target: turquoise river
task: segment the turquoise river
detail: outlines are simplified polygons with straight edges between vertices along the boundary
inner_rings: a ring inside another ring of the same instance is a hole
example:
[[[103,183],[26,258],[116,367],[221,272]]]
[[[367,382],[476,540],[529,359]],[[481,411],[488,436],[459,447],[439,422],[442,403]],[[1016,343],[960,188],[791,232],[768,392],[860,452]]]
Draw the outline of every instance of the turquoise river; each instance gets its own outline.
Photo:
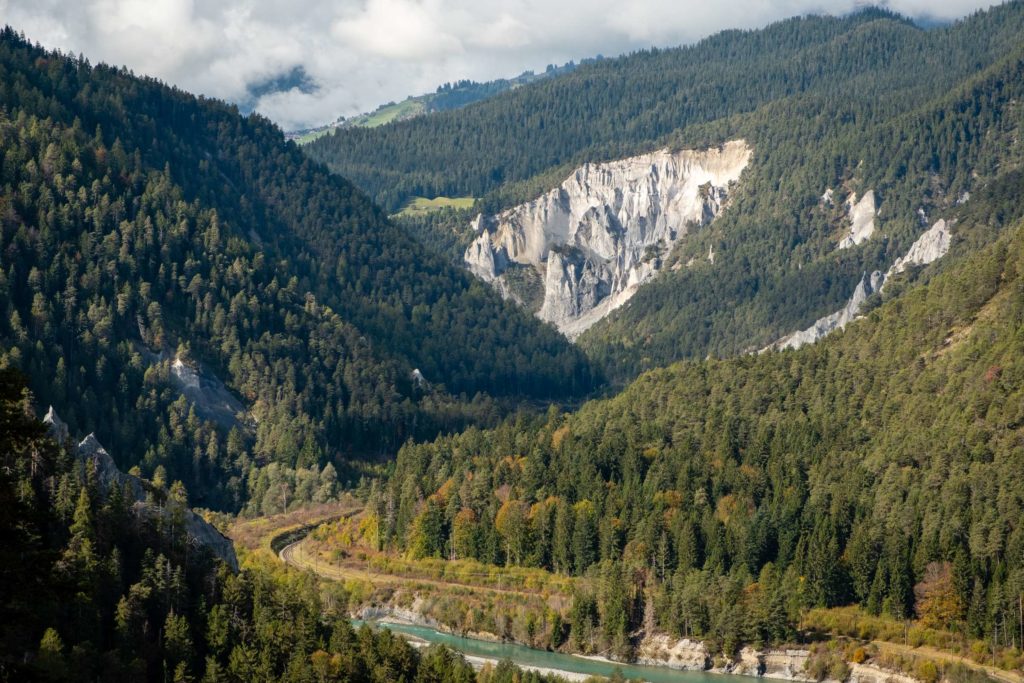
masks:
[[[548,669],[554,673],[583,675],[610,676],[618,669],[628,678],[644,680],[650,683],[751,683],[751,678],[743,676],[734,676],[688,671],[679,671],[664,667],[621,664],[535,649],[512,643],[498,643],[461,637],[440,632],[427,627],[403,624],[376,622],[376,626],[385,627],[402,636],[430,643],[441,643],[467,656],[495,660],[509,659],[521,667]],[[353,621],[358,626],[363,622]]]

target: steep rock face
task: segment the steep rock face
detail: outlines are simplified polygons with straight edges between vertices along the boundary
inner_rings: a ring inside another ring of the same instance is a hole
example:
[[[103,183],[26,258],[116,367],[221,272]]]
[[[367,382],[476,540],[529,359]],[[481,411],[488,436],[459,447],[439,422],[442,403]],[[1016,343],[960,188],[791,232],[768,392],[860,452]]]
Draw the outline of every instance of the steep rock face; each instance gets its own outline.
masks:
[[[782,350],[789,348],[795,349],[806,344],[813,343],[835,330],[844,328],[849,322],[855,318],[861,307],[871,294],[880,291],[884,277],[880,271],[874,271],[870,275],[866,274],[861,279],[849,301],[842,309],[817,320],[814,324],[807,328],[790,334],[776,342],[772,347]]]
[[[135,342],[135,349],[149,364],[155,366],[170,360],[167,378],[174,387],[189,401],[201,418],[213,421],[225,429],[236,427],[244,428],[251,423],[251,417],[244,406],[228,389],[218,377],[200,363],[193,360],[186,360],[166,349],[155,352],[140,342]]]
[[[736,656],[716,661],[703,641],[685,638],[677,640],[665,634],[656,633],[645,636],[638,646],[636,663],[644,665],[661,666],[679,670],[702,671],[806,682],[815,680],[807,675],[805,668],[810,652],[802,649],[784,649],[760,650],[745,646]],[[863,683],[875,683],[870,680]]]
[[[425,616],[415,608],[415,604],[410,608],[403,608],[392,606],[370,606],[364,607],[356,612],[355,618],[365,621],[375,621],[422,626],[439,630],[444,630],[444,626],[435,619]]]
[[[180,391],[195,407],[198,414],[202,417],[216,422],[223,427],[229,428],[239,424],[238,416],[245,413],[245,408],[230,392],[218,378],[205,372],[198,364],[184,362],[180,357],[176,357],[170,368],[171,379]]]
[[[135,476],[121,472],[109,454],[99,442],[93,433],[89,433],[77,446],[74,450],[76,457],[87,465],[92,467],[101,492],[105,493],[115,486],[123,488],[127,486],[136,501],[144,501],[146,497],[146,489],[141,479]]]
[[[612,162],[582,165],[557,188],[532,201],[491,216],[479,215],[472,225],[477,235],[464,254],[465,263],[472,273],[492,283],[503,295],[530,307],[506,275],[513,263],[534,268],[543,280],[543,295],[537,315],[573,338],[629,299],[639,287],[661,269],[663,260],[674,244],[696,228],[710,222],[722,211],[730,184],[738,180],[753,151],[741,139],[710,150],[661,151]]]
[[[167,523],[179,514],[184,526],[184,532],[191,545],[205,547],[235,571],[239,568],[233,544],[211,525],[190,509],[174,501],[167,501],[160,506],[150,502],[146,483],[138,477],[120,471],[113,459],[96,438],[94,434],[90,434],[76,446],[71,447],[75,457],[87,467],[92,468],[100,491],[105,494],[113,487],[120,487],[134,498],[132,509],[137,518]],[[68,428],[51,406],[43,419],[52,438],[62,444],[69,444]]]
[[[737,675],[756,676],[784,680],[810,682],[816,680],[805,673],[806,663],[811,653],[807,650],[798,649],[776,650],[757,650],[748,646],[743,648],[730,667],[724,667],[723,672]]]
[[[869,277],[865,274],[848,302],[842,309],[820,319],[806,329],[792,333],[761,350],[797,348],[805,344],[813,343],[835,330],[842,328],[857,316],[864,303],[871,294],[882,291],[886,282],[892,277],[905,271],[908,267],[916,265],[926,265],[942,257],[948,252],[951,242],[950,226],[943,218],[935,223],[914,242],[906,254],[896,260],[884,274],[878,271],[873,272]]]
[[[944,219],[940,219],[928,230],[919,237],[904,256],[896,260],[886,273],[885,278],[901,273],[908,267],[914,265],[924,265],[932,262],[945,255],[949,250],[951,238],[949,226]]]
[[[48,434],[56,442],[63,445],[69,440],[69,429],[57,414],[51,405],[42,420],[47,427]]]
[[[869,190],[858,202],[856,193],[851,194],[846,203],[850,225],[848,233],[840,242],[837,249],[845,249],[858,245],[870,238],[875,231],[876,200],[873,190]],[[832,195],[827,193],[830,201]]]
[[[783,650],[769,650],[761,655],[762,675],[766,677],[789,680],[814,680],[805,673],[806,663],[810,654],[808,650],[796,649],[787,649]]]

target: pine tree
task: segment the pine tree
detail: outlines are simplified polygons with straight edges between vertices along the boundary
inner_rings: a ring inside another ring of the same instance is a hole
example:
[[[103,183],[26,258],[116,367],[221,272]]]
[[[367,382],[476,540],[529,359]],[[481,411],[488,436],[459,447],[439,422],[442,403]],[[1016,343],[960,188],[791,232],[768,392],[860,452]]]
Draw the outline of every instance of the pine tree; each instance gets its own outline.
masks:
[[[188,623],[184,616],[178,614],[172,609],[167,615],[163,627],[163,643],[165,654],[165,671],[172,672],[175,681],[184,680],[188,677],[189,662],[194,655],[193,644]]]
[[[64,653],[64,645],[56,630],[52,628],[47,628],[42,638],[35,663],[35,667],[46,680],[66,680],[68,673],[67,663]]]
[[[582,574],[596,559],[598,531],[596,513],[593,503],[587,499],[573,505],[573,527],[571,544],[573,563],[573,568],[576,574]]]
[[[573,567],[572,543],[573,539],[573,514],[571,506],[559,499],[556,505],[555,520],[552,541],[552,564],[554,571],[565,574],[570,573]]]

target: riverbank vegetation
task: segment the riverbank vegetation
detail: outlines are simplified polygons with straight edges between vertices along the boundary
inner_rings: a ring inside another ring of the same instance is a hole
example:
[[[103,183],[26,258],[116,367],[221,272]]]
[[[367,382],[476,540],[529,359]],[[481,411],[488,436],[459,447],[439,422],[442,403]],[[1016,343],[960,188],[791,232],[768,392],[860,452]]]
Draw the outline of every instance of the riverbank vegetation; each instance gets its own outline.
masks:
[[[354,614],[359,613],[431,625],[444,632],[481,639],[511,641],[543,650],[628,657],[600,646],[600,628],[572,629],[589,609],[600,619],[600,607],[590,597],[597,587],[588,577],[569,577],[521,567],[505,568],[463,560],[420,559],[372,550],[361,532],[368,526],[359,514],[317,526],[286,558],[287,563],[309,570],[328,580],[321,587],[325,602]],[[1016,650],[998,647],[994,656],[987,642],[967,640],[962,634],[930,628],[928,618],[899,620],[883,615],[874,616],[857,607],[802,609],[798,623],[784,640],[759,639],[749,630],[743,630],[744,643],[761,648],[806,649],[809,653],[799,671],[814,679],[844,680],[856,665],[867,664],[875,671],[900,672],[923,682],[979,683],[991,677],[1009,683],[1022,681]],[[648,625],[631,636],[648,658],[664,649],[666,641]],[[716,666],[722,666],[729,656],[724,642],[713,637],[694,641],[692,647],[708,647]],[[533,591],[517,590],[515,579],[503,584],[503,572],[531,579],[517,587],[533,586]],[[264,538],[277,537],[284,525]],[[538,581],[545,574],[550,583]]]
[[[873,614],[857,606],[811,609],[801,616],[800,627],[804,629],[836,637],[844,637],[861,641],[879,641],[901,645],[909,649],[922,648],[952,655],[951,661],[961,658],[974,663],[1008,671],[1021,671],[1024,667],[1024,659],[1017,643],[1009,644],[1008,640],[987,640],[955,628],[957,624],[946,621],[937,621],[926,605],[919,605],[919,618],[902,620],[883,614]],[[950,592],[946,597],[955,600]]]

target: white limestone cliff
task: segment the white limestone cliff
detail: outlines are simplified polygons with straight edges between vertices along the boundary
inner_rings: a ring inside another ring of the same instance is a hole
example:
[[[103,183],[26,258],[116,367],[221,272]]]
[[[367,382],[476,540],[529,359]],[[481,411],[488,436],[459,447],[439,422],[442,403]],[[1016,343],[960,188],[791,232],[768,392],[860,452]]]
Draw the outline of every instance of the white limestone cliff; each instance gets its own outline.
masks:
[[[921,683],[921,681],[905,673],[882,667],[873,663],[850,663],[850,674],[846,683]]]
[[[950,248],[951,235],[948,224],[944,219],[940,219],[916,240],[906,254],[902,257],[897,259],[885,274],[885,279],[903,272],[908,267],[914,265],[924,265],[932,262],[945,255]]]
[[[469,270],[493,285],[502,295],[527,305],[540,303],[537,316],[554,324],[572,339],[630,298],[639,287],[659,271],[672,246],[696,228],[712,221],[723,210],[730,184],[737,181],[753,154],[745,141],[737,140],[709,150],[658,151],[617,161],[582,165],[559,186],[534,200],[491,216],[479,215],[472,224],[477,236],[463,256]],[[517,267],[536,270],[544,290],[540,302],[524,301],[508,274]]]
[[[849,301],[842,309],[820,319],[806,329],[795,332],[779,340],[769,348],[775,348],[782,350],[790,348],[795,349],[807,344],[813,343],[835,330],[844,328],[847,324],[855,318],[863,304],[871,294],[880,291],[884,276],[880,271],[874,271],[870,275],[866,274],[862,277]]]
[[[712,663],[712,658],[705,643],[699,640],[692,640],[687,638],[675,639],[665,634],[655,633],[644,636],[638,647],[636,659],[637,665],[662,666],[678,670],[701,671],[709,669]]]
[[[944,256],[949,251],[951,240],[950,226],[944,219],[940,219],[925,232],[918,237],[904,256],[897,259],[884,274],[878,271],[863,276],[850,299],[842,309],[820,319],[806,329],[789,334],[761,350],[761,352],[773,349],[783,350],[788,348],[795,349],[806,344],[814,343],[834,330],[842,329],[852,320],[856,318],[864,303],[871,294],[882,291],[886,282],[892,277],[903,272],[912,265],[927,265]]]
[[[850,225],[848,232],[836,248],[841,249],[849,248],[860,244],[871,237],[875,229],[875,219],[877,206],[874,191],[870,189],[859,201],[855,192],[851,194],[846,203]]]

